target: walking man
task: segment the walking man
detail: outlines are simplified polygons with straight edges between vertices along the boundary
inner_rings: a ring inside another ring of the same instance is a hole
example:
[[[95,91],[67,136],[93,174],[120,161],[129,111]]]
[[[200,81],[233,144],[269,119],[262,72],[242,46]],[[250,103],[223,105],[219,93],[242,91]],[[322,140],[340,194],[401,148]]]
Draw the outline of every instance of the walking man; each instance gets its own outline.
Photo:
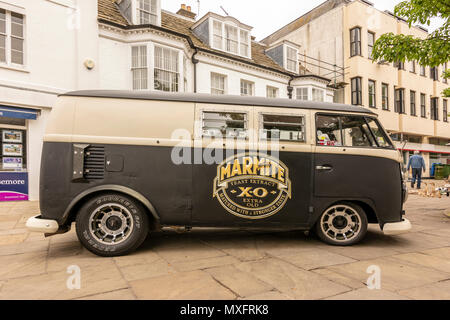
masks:
[[[421,187],[422,169],[425,174],[426,169],[424,160],[422,156],[420,155],[419,151],[415,151],[413,156],[410,157],[407,168],[408,172],[411,166],[412,170],[412,177],[411,188],[414,188],[415,183],[417,178],[417,189],[420,189]]]

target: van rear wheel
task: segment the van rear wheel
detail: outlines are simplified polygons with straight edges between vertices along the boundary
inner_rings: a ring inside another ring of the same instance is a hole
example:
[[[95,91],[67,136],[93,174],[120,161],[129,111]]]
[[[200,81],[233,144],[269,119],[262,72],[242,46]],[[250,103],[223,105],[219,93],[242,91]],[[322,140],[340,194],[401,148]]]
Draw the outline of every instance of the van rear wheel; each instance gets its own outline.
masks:
[[[145,239],[148,233],[149,224],[148,217],[145,210],[141,204],[135,200],[122,194],[110,193],[97,196],[89,200],[83,205],[76,218],[76,227],[77,235],[81,243],[90,251],[99,256],[111,257],[125,255],[133,251],[139,247]]]
[[[366,215],[360,206],[352,203],[343,202],[332,206],[325,210],[316,224],[315,230],[320,239],[329,244],[340,246],[348,246],[357,243],[362,239],[363,239],[367,231],[368,221]]]

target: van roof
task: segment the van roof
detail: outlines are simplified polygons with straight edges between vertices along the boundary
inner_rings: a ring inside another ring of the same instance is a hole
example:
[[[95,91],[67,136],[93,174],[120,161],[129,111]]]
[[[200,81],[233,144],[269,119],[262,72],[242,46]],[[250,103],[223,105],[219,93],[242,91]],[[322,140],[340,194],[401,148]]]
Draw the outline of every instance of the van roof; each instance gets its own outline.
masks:
[[[62,94],[59,96],[86,97],[123,99],[148,100],[167,101],[188,102],[218,104],[243,105],[250,106],[275,107],[288,108],[309,109],[361,113],[377,115],[366,108],[343,104],[323,102],[305,101],[294,99],[271,98],[257,97],[248,97],[233,95],[219,95],[188,93],[172,93],[152,91],[152,92],[113,90],[84,90],[82,91],[74,91]]]

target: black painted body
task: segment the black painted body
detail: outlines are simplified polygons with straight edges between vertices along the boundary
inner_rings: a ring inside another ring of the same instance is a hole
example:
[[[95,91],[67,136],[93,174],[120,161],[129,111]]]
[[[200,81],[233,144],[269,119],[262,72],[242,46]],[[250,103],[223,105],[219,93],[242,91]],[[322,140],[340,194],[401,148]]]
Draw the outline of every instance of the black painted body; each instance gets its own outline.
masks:
[[[387,222],[398,222],[402,220],[402,185],[399,164],[393,160],[364,156],[356,156],[340,154],[324,154],[280,152],[280,159],[289,169],[289,178],[292,184],[292,197],[280,211],[268,218],[252,220],[237,217],[226,211],[213,196],[213,185],[217,172],[217,164],[189,164],[175,165],[171,159],[172,147],[117,145],[105,145],[105,155],[111,159],[123,159],[123,166],[113,166],[105,171],[104,179],[94,180],[85,179],[73,180],[73,143],[45,142],[43,149],[40,183],[41,214],[43,218],[57,220],[62,227],[73,220],[83,199],[76,203],[75,199],[81,194],[88,194],[91,189],[107,185],[113,185],[126,187],[143,196],[152,204],[162,225],[229,227],[274,227],[310,229],[325,209],[334,203],[345,200],[359,201],[371,207],[375,213],[381,226]],[[316,172],[315,165],[331,164],[334,170],[327,172]]]

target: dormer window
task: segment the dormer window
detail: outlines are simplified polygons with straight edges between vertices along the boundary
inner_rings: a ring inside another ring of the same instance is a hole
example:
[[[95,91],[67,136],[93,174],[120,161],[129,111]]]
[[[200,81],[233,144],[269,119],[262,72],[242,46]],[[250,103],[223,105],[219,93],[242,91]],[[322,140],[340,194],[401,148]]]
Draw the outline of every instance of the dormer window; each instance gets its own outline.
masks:
[[[282,67],[291,72],[298,74],[299,72],[299,66],[298,55],[299,47],[294,43],[285,40],[276,44],[272,46],[266,50],[266,54],[274,60],[278,64]]]
[[[206,44],[210,46],[211,48],[247,58],[251,58],[251,34],[250,34],[252,27],[243,24],[234,18],[229,16],[225,17],[210,12],[197,22],[192,28],[193,32]]]
[[[286,69],[293,72],[297,73],[298,71],[298,51],[292,47],[286,46]]]
[[[137,12],[138,24],[152,24],[157,25],[158,23],[158,5],[157,0],[138,0],[137,3]]]

